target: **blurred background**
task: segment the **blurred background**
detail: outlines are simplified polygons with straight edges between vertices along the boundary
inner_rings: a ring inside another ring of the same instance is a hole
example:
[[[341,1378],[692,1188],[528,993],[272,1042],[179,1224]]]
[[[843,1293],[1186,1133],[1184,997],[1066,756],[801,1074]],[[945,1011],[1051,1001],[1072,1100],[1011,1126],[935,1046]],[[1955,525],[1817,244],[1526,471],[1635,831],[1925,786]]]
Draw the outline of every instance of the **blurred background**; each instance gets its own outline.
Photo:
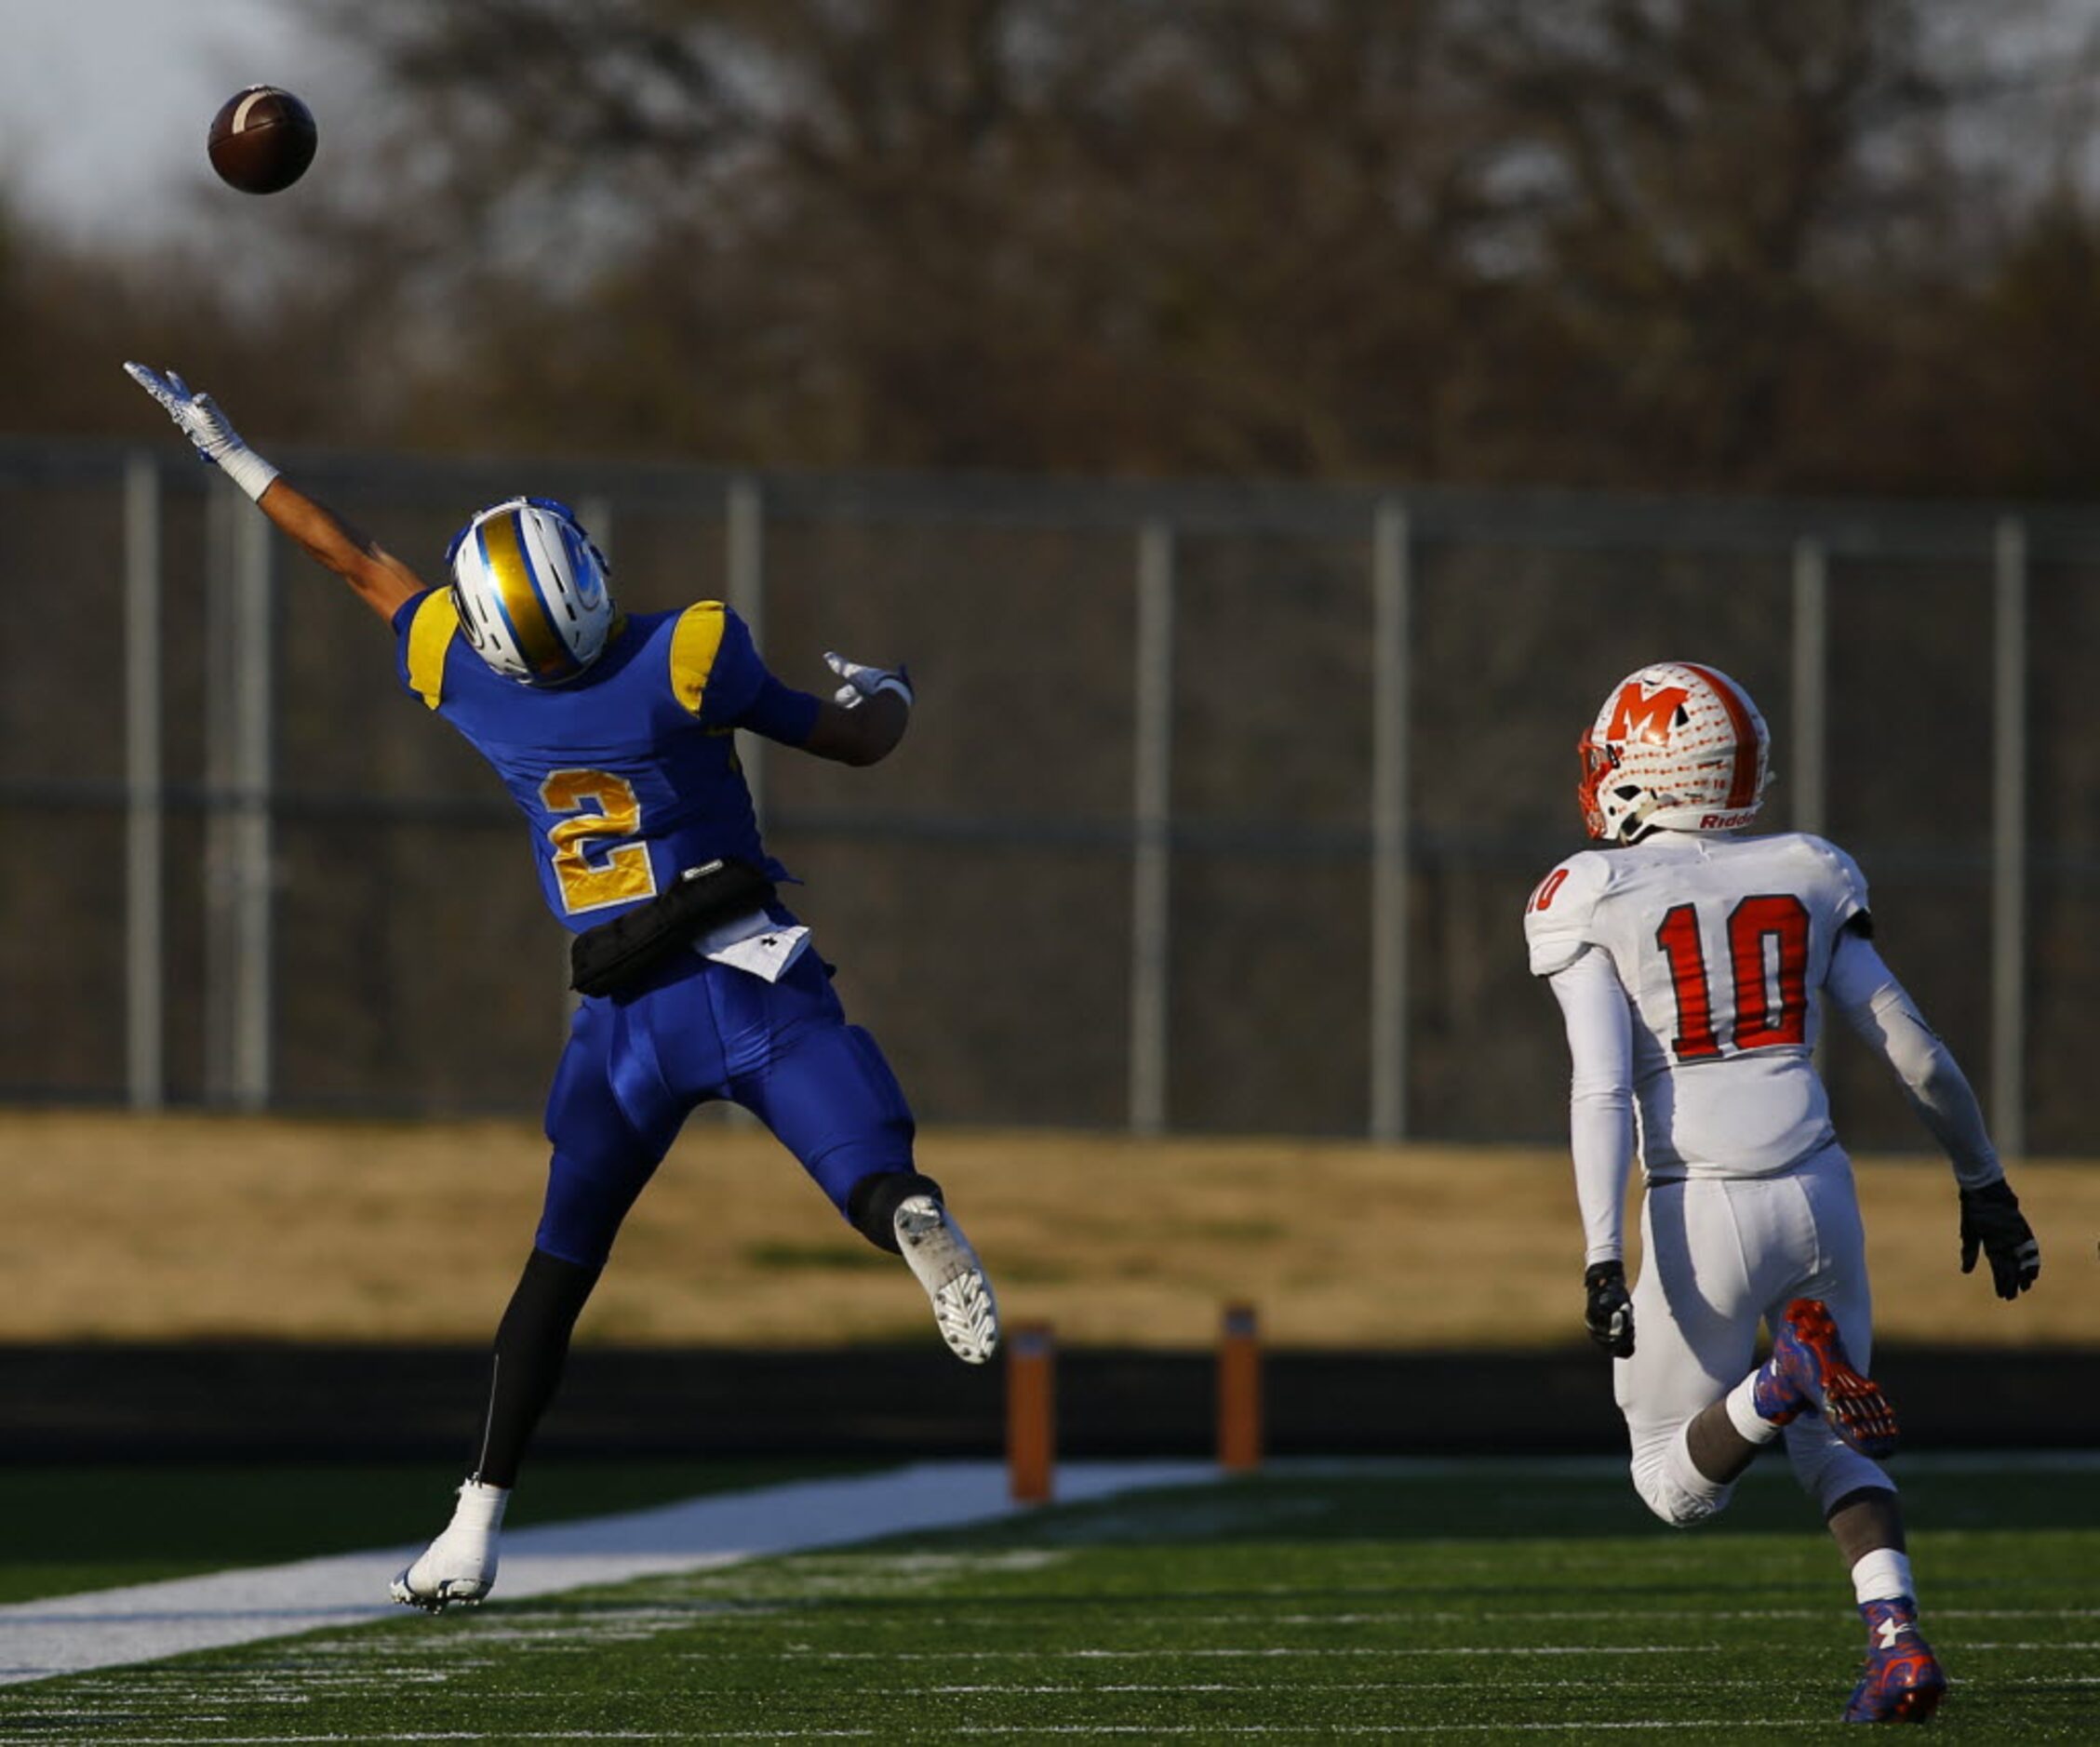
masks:
[[[1886,952],[1975,1078],[2009,1156],[2090,1154],[2087,1059],[2100,980],[2100,735],[2084,706],[2100,615],[2100,16],[2083,0],[1118,0],[89,1],[60,10],[13,0],[0,87],[0,500],[22,647],[0,693],[0,1080],[23,1156],[70,1156],[36,1110],[502,1122],[530,1217],[532,1124],[566,1018],[561,960],[511,807],[474,757],[397,689],[383,633],[191,457],[116,366],[135,356],[208,387],[253,441],[427,574],[474,506],[521,489],[577,501],[636,609],[729,598],[789,682],[816,687],[821,648],[912,665],[922,700],[905,753],[874,774],[755,756],[765,820],[841,980],[934,1129],[1164,1137],[1391,1147],[1389,1181],[1448,1181],[1455,1157],[1527,1145],[1528,1193],[1575,1266],[1558,1016],[1525,973],[1518,918],[1532,884],[1579,842],[1572,743],[1613,680],[1650,659],[1706,660],[1747,685],[1774,729],[1773,824],[1827,832],[1865,864]],[[320,155],[300,186],[256,200],[210,178],[204,127],[225,94],[261,79],[301,92],[319,115]],[[1842,1043],[1828,1059],[1841,1130],[1864,1152],[1925,1144],[1879,1071]],[[94,1165],[123,1142],[96,1127],[47,1230],[100,1229]],[[1256,1207],[1212,1224],[1251,1243],[1289,1216]],[[1952,1194],[1933,1178],[1934,1249],[1952,1249]],[[2056,1233],[2067,1296],[2083,1224]]]

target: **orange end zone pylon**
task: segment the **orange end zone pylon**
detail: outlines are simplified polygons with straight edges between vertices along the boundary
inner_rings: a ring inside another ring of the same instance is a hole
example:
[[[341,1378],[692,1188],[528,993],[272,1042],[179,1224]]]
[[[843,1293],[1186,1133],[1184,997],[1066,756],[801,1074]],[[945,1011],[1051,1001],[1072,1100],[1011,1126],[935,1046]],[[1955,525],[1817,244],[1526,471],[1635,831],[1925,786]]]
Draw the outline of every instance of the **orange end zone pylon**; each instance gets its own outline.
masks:
[[[1007,1442],[1010,1498],[1017,1503],[1050,1502],[1054,1493],[1054,1335],[1050,1325],[1037,1324],[1015,1327],[1007,1337]]]
[[[1251,1305],[1237,1304],[1224,1309],[1217,1364],[1218,1462],[1226,1472],[1246,1473],[1259,1469],[1264,1452],[1261,1357],[1257,1311]]]

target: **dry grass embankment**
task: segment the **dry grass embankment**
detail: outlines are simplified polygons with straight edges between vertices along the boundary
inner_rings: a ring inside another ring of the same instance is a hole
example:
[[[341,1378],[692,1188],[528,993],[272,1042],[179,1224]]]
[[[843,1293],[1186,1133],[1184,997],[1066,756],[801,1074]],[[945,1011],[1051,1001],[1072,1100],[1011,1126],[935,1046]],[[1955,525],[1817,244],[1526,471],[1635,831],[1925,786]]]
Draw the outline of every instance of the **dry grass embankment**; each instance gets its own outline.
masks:
[[[921,1141],[921,1166],[940,1179],[994,1272],[1008,1318],[1050,1320],[1067,1343],[1190,1346],[1209,1341],[1224,1300],[1258,1302],[1271,1340],[1294,1345],[1555,1344],[1577,1337],[1580,1244],[1566,1163],[1551,1150],[1311,1143],[1279,1140],[1144,1141],[1069,1133],[934,1132]],[[5,1203],[0,1219],[0,1340],[212,1338],[480,1342],[489,1337],[538,1217],[544,1147],[533,1125],[514,1123],[342,1124],[254,1118],[0,1112]],[[580,1333],[595,1341],[786,1345],[928,1336],[921,1302],[901,1265],[870,1250],[836,1219],[791,1159],[760,1131],[705,1123],[692,1127],[641,1200]],[[1860,1167],[1881,1337],[1912,1341],[2100,1343],[2100,1169],[2067,1163],[2026,1165],[2016,1181],[2046,1248],[2041,1285],[2015,1307],[1956,1271],[1955,1193],[1943,1168],[1872,1160]]]

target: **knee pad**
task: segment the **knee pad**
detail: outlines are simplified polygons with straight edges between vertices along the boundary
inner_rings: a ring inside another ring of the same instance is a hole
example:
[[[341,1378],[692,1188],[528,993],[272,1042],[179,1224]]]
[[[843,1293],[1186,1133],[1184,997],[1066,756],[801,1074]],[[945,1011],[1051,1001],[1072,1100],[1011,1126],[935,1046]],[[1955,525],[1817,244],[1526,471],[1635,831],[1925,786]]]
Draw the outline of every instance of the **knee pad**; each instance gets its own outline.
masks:
[[[1668,1476],[1652,1470],[1644,1471],[1637,1467],[1632,1474],[1636,1490],[1655,1515],[1673,1527],[1691,1527],[1710,1518],[1725,1509],[1733,1487],[1725,1486],[1710,1496],[1699,1496],[1675,1484]]]
[[[1692,1462],[1685,1445],[1685,1430],[1680,1425],[1664,1437],[1636,1445],[1630,1469],[1634,1488],[1655,1515],[1674,1527],[1691,1527],[1718,1514],[1726,1508],[1733,1493],[1733,1483],[1717,1483],[1701,1474]]]
[[[942,1187],[933,1180],[911,1169],[872,1172],[857,1180],[849,1194],[846,1209],[849,1220],[872,1245],[894,1254],[902,1254],[894,1228],[894,1213],[903,1201],[914,1195],[926,1194],[940,1202],[943,1198]]]
[[[557,1149],[551,1163],[541,1220],[534,1236],[537,1248],[564,1262],[595,1270],[605,1265],[623,1220],[656,1169],[656,1157],[638,1154],[627,1158],[577,1157]]]
[[[875,1037],[862,1026],[849,1025],[843,1030],[863,1070],[885,1120],[909,1134],[916,1131],[916,1125],[907,1098]]]
[[[914,1128],[909,1107],[873,1039],[863,1031],[831,1021],[802,1026],[776,1057],[768,1072],[736,1094],[794,1154],[836,1208],[849,1220],[851,1193],[864,1177],[912,1170]]]

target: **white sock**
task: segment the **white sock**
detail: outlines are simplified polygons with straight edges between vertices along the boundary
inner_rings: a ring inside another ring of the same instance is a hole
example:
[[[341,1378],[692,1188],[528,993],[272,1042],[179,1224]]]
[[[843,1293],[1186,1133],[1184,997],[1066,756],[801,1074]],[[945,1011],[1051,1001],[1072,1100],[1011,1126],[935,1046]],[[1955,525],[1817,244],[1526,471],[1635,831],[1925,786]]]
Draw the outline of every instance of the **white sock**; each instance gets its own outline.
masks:
[[[458,1489],[458,1502],[452,1521],[453,1526],[479,1529],[493,1533],[500,1531],[511,1489],[488,1485],[469,1478]]]
[[[1916,1595],[1909,1561],[1905,1554],[1890,1549],[1878,1549],[1864,1555],[1851,1569],[1856,1600],[1862,1605],[1874,1600],[1914,1599]]]
[[[1770,1443],[1779,1437],[1784,1428],[1758,1415],[1754,1402],[1754,1388],[1760,1372],[1753,1371],[1743,1379],[1724,1398],[1728,1416],[1732,1426],[1746,1441],[1759,1445]]]

